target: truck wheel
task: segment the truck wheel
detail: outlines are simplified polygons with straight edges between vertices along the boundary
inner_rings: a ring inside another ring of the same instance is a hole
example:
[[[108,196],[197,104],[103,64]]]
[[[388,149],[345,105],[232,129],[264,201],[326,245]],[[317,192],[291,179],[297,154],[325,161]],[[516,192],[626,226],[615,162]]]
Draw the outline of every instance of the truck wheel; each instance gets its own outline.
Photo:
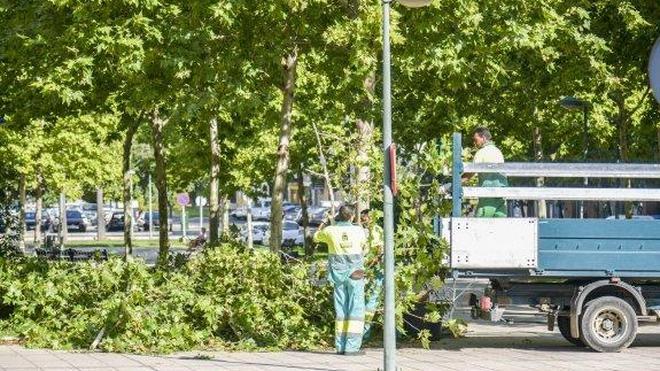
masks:
[[[584,343],[581,339],[577,338],[573,338],[571,335],[570,326],[570,316],[558,316],[557,319],[557,325],[562,336],[569,342],[574,345],[578,347],[585,347]]]
[[[592,349],[598,352],[617,352],[628,347],[634,340],[636,336],[638,327],[636,314],[633,308],[625,301],[617,297],[609,296],[605,296],[590,301],[586,306],[580,320],[580,333],[582,342]]]

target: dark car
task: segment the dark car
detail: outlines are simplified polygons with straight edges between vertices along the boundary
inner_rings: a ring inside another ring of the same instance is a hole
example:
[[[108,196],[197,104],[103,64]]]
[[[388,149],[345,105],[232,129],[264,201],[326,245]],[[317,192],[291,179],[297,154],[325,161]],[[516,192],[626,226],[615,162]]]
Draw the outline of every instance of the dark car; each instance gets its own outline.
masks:
[[[149,213],[147,212],[141,217],[143,221],[143,231],[147,231],[151,228],[152,224],[154,230],[158,230],[160,226],[160,216],[159,212],[155,211],[151,213],[151,223],[149,217]],[[168,224],[171,231],[172,226],[172,222],[170,218],[168,218]]]
[[[89,226],[90,226],[90,222],[88,218],[79,210],[67,210],[66,213],[67,225],[67,229],[71,230],[72,229],[76,229],[81,232],[86,232]]]
[[[107,231],[123,231],[125,227],[124,212],[114,212],[111,217],[106,227]],[[136,217],[135,221],[138,231],[142,230],[144,222],[142,221],[142,217]]]
[[[107,231],[123,231],[125,225],[123,212],[116,212],[114,213],[113,213],[106,227]]]
[[[36,212],[26,212],[25,215],[25,219],[26,229],[28,230],[32,230],[36,228]],[[41,230],[44,231],[48,230],[50,223],[49,218],[45,215],[42,214],[41,226]]]

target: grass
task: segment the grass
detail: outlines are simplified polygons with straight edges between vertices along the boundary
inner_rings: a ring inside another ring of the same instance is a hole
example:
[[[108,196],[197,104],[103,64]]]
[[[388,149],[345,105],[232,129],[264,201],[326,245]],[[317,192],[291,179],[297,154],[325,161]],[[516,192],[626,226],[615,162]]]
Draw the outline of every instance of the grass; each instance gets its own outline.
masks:
[[[99,241],[93,240],[69,240],[65,245],[68,247],[78,248],[85,247],[100,247],[104,248],[117,247],[124,247],[124,243],[123,240],[103,240]],[[133,240],[133,249],[148,248],[159,248],[159,243],[158,239],[144,240]],[[177,239],[170,239],[170,246],[174,248],[186,248],[185,244]]]

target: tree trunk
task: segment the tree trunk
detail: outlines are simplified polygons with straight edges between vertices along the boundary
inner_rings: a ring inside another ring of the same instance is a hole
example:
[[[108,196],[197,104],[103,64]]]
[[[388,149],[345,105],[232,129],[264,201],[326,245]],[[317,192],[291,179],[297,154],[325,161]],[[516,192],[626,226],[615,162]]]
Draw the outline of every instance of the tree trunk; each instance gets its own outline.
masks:
[[[97,190],[97,201],[96,199],[97,205],[97,241],[101,241],[105,239],[106,228],[105,224],[104,211],[104,200],[103,189],[99,187]]]
[[[218,137],[218,126],[217,121],[215,118],[210,121],[210,154],[211,158],[209,204],[209,241],[211,245],[217,244],[219,240],[220,215],[219,184],[220,156],[220,151]]]
[[[62,245],[66,243],[68,239],[68,230],[66,212],[66,198],[63,188],[60,193],[59,204],[59,234],[60,242]]]
[[[301,205],[301,215],[304,239],[303,240],[305,255],[307,257],[311,257],[314,252],[313,245],[310,237],[309,228],[309,217],[307,205],[307,199],[305,186],[304,181],[303,165],[301,162],[298,169],[298,175],[297,179],[298,185],[298,198]]]
[[[282,208],[289,164],[289,145],[291,133],[292,115],[294,100],[297,60],[297,49],[295,49],[284,58],[283,63],[285,82],[283,89],[283,99],[281,113],[281,123],[279,143],[277,153],[278,157],[272,191],[270,232],[271,230],[270,247],[272,252],[279,252],[282,240],[282,221],[283,208]]]
[[[370,204],[370,186],[371,174],[369,164],[369,150],[373,139],[373,124],[365,120],[357,119],[357,148],[356,165],[355,169],[357,210],[355,215],[359,216],[363,210],[368,209]]]
[[[37,186],[35,190],[36,205],[35,206],[35,219],[34,242],[35,248],[41,247],[41,234],[42,232],[41,227],[42,227],[41,223],[43,211],[43,191],[39,175],[37,181]]]
[[[152,136],[155,165],[155,184],[158,195],[158,209],[160,217],[159,220],[159,245],[158,266],[162,268],[167,266],[169,257],[168,222],[168,218],[163,216],[168,216],[166,158],[165,160],[164,146],[163,129],[167,122],[161,118],[157,108],[152,113],[151,122]]]
[[[541,131],[539,127],[535,127],[533,130],[534,157],[537,162],[543,161],[543,156],[542,135]],[[536,203],[537,217],[540,218],[547,218],[546,200],[538,200]],[[544,177],[540,177],[536,179],[536,187],[544,187]]]
[[[124,226],[124,236],[125,258],[132,254],[133,247],[132,240],[133,219],[132,206],[132,201],[133,197],[132,192],[132,170],[131,166],[132,160],[132,145],[134,136],[138,128],[137,124],[130,124],[127,130],[123,145],[123,160],[122,164],[123,182],[123,204]]]
[[[229,197],[226,195],[222,195],[220,204],[221,210],[221,235],[229,233]]]
[[[26,226],[25,222],[26,216],[26,177],[22,174],[19,181],[19,224],[20,222],[18,233],[19,231],[19,248],[23,251],[25,250],[25,246]]]

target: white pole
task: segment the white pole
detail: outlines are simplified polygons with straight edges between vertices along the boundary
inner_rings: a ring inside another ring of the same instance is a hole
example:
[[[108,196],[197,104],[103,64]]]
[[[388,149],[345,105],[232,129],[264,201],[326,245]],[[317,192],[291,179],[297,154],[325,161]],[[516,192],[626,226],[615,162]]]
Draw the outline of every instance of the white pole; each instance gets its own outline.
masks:
[[[149,208],[148,206],[149,213],[148,217],[149,229],[149,239],[151,240],[153,237],[153,221],[152,194],[152,183],[151,176],[149,173],[148,180],[148,196]]]
[[[185,238],[187,237],[186,228],[186,207],[184,204],[182,207],[182,232],[183,238]]]
[[[200,220],[199,221],[200,233],[201,233],[203,226],[203,204],[201,196],[200,195],[199,204],[199,212],[200,210],[199,216]]]

